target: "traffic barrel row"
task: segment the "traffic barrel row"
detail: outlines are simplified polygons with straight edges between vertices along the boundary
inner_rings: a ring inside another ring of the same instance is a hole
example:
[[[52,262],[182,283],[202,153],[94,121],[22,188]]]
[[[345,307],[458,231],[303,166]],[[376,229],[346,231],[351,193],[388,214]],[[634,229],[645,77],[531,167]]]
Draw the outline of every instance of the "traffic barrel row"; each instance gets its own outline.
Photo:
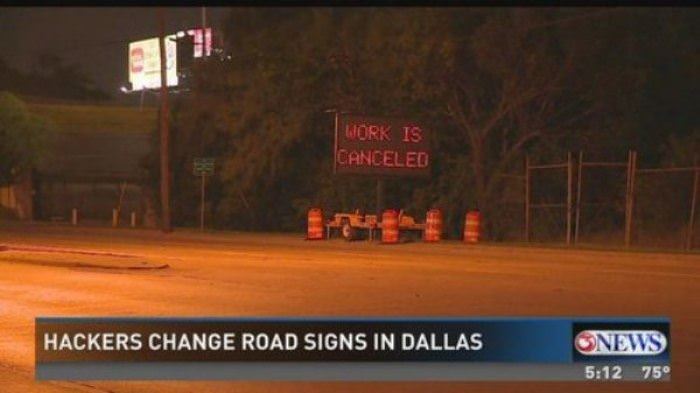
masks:
[[[383,211],[381,225],[382,231],[381,242],[386,244],[399,243],[399,215],[396,210],[390,209]],[[442,212],[438,209],[432,209],[427,212],[423,238],[424,242],[439,242],[441,239],[443,224]],[[466,214],[464,227],[463,238],[464,243],[473,244],[478,243],[480,237],[481,217],[479,211],[471,211]],[[313,208],[308,211],[307,223],[307,240],[320,240],[324,239],[324,230],[322,209],[318,208]]]

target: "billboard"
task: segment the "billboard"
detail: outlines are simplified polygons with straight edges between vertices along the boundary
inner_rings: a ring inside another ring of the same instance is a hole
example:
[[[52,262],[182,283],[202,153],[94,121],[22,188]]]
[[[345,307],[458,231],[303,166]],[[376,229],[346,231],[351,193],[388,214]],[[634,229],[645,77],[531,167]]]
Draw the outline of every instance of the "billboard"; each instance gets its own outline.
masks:
[[[132,90],[153,89],[161,88],[160,71],[160,55],[159,38],[156,37],[134,42],[129,44],[129,81],[132,86]],[[166,54],[166,77],[168,86],[178,86],[176,44],[175,40],[176,35],[170,35],[165,38]]]
[[[155,37],[130,43],[128,48],[129,54],[129,81],[134,92],[145,89],[156,89],[161,87],[160,74],[160,57],[159,38]],[[193,52],[191,56],[195,58],[210,56],[212,52],[212,28],[205,29],[195,28],[169,35],[165,38],[166,50],[166,74],[168,86],[179,86],[177,56],[177,39],[181,39],[187,36],[191,37],[193,45]]]
[[[206,28],[203,34],[203,29],[199,28],[194,29],[190,29],[186,31],[186,34],[193,37],[194,49],[193,57],[198,58],[210,56],[212,51],[212,33],[211,28]],[[203,42],[204,44],[204,49],[203,46]]]
[[[412,176],[424,176],[430,174],[431,156],[428,131],[419,123],[411,120],[355,115],[339,115],[335,138],[334,167],[335,173],[344,174]]]

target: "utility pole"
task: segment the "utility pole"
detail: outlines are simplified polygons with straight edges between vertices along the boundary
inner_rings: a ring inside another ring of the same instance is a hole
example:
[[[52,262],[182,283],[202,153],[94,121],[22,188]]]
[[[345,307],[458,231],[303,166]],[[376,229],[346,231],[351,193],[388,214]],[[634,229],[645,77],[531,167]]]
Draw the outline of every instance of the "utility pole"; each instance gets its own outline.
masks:
[[[635,185],[637,155],[636,151],[630,150],[628,154],[627,190],[626,194],[625,237],[625,247],[629,248],[632,242],[633,223],[634,211]]]
[[[161,228],[164,233],[172,232],[170,212],[170,181],[169,158],[169,124],[168,114],[169,112],[168,103],[167,68],[165,28],[165,12],[164,8],[159,8],[158,14],[159,18],[159,35],[161,83],[160,94],[160,180],[161,202]]]
[[[206,7],[202,5],[201,10],[201,39],[200,43],[201,47],[201,59],[203,60],[205,59],[207,54],[206,49],[207,47],[206,42],[207,44],[206,35],[206,25],[207,21],[206,14]]]
[[[202,5],[201,10],[201,36],[200,40],[201,58],[199,59],[200,63],[206,59],[206,7]],[[192,88],[194,89],[197,102],[203,103],[200,95],[201,85],[201,79],[198,82],[196,87],[193,82]],[[205,150],[204,139],[200,135],[200,154],[205,155],[204,148]],[[201,226],[203,231],[203,218],[204,214],[203,209],[203,205],[204,201],[202,199],[202,216],[201,220],[202,222]],[[204,185],[202,187],[202,196],[204,192]],[[204,184],[204,177],[202,179],[202,184]],[[196,43],[196,33],[195,35],[195,45]]]
[[[201,10],[202,30],[202,49],[203,57],[206,53],[205,52],[205,42],[206,34],[205,36],[206,26],[206,7],[202,5]]]

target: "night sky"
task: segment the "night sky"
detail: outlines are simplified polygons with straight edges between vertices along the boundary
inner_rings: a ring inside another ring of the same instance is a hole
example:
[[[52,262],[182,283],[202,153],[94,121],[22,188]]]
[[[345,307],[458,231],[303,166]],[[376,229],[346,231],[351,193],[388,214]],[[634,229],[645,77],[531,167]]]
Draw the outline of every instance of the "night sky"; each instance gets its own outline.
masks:
[[[128,80],[127,69],[127,42],[156,36],[158,32],[157,8],[147,7],[80,7],[0,7],[0,24],[3,34],[0,44],[0,57],[16,68],[31,67],[41,54],[55,54],[63,58],[69,63],[77,64],[104,90],[113,96],[118,94],[119,87]],[[201,25],[201,7],[167,7],[166,12],[166,32],[170,33]],[[207,25],[217,27],[228,13],[226,8],[206,7]]]

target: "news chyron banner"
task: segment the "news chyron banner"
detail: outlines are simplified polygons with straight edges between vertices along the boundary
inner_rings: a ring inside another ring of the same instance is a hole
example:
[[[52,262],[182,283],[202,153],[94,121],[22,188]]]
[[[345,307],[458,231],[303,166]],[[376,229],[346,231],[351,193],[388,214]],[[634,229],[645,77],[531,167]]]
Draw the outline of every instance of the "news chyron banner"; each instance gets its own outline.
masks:
[[[487,381],[670,381],[670,321],[665,318],[390,318],[47,318],[36,318],[36,380],[303,380],[342,381],[472,380]]]

